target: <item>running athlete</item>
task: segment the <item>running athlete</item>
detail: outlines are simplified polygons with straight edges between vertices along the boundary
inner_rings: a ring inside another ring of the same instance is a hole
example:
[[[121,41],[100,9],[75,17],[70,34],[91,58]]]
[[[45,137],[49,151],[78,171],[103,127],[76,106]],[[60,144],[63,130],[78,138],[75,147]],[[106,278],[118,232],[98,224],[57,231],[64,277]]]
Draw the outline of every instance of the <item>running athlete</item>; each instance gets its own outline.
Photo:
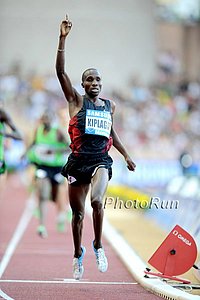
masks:
[[[47,207],[49,196],[56,203],[58,211],[57,222],[57,231],[63,232],[65,228],[66,216],[65,181],[62,175],[60,174],[62,167],[66,162],[66,156],[68,144],[61,130],[57,126],[53,126],[50,114],[45,112],[41,118],[41,122],[36,129],[33,142],[27,151],[27,159],[36,166],[35,177],[36,181],[35,185],[39,203],[39,225],[37,229],[38,234],[43,238],[47,238],[47,230],[45,224],[47,212]]]
[[[18,140],[22,140],[22,139],[21,135],[13,122],[11,118],[8,114],[4,109],[0,107],[0,175],[4,173],[5,173],[6,169],[5,157],[4,156],[4,138],[12,138]],[[11,132],[8,132],[6,127],[10,127],[8,128],[11,129]]]
[[[69,199],[72,210],[72,229],[74,245],[73,272],[74,279],[81,279],[84,271],[83,264],[83,258],[86,251],[84,246],[81,245],[85,202],[88,191],[91,183],[91,204],[93,211],[94,241],[92,245],[96,258],[97,267],[100,272],[106,272],[108,267],[108,263],[102,243],[103,208],[103,199],[107,186],[108,182],[112,175],[112,159],[109,155],[108,152],[112,144],[123,155],[129,170],[134,171],[136,166],[126,151],[112,125],[115,106],[114,102],[109,100],[100,98],[99,95],[102,87],[101,76],[98,70],[94,68],[87,69],[82,76],[82,86],[86,93],[82,96],[73,88],[70,80],[65,71],[65,58],[64,53],[65,49],[65,41],[72,27],[72,22],[67,18],[60,24],[60,32],[56,63],[56,68],[57,76],[68,104],[70,120],[69,125],[69,133],[71,140],[70,146],[73,152],[69,155],[66,165],[63,168],[62,173],[68,180],[68,185]]]

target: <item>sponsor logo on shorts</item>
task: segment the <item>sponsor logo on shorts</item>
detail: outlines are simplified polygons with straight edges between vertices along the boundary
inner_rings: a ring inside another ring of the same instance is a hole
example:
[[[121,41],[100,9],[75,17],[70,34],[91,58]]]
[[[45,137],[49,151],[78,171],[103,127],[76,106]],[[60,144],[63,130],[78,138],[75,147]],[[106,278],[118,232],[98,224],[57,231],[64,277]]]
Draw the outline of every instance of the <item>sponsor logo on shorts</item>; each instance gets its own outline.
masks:
[[[76,178],[72,177],[74,176],[69,176],[68,174],[68,183],[71,184],[77,181]]]

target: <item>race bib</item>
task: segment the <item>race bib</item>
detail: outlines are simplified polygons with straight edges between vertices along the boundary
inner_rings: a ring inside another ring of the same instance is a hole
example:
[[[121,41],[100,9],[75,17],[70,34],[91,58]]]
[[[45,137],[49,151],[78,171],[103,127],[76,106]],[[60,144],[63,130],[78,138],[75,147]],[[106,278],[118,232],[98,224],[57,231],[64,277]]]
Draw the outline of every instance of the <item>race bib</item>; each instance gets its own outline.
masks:
[[[111,114],[109,111],[102,111],[87,109],[86,112],[86,118],[85,129],[85,133],[90,134],[104,136],[108,138],[109,138],[111,130],[112,123]]]

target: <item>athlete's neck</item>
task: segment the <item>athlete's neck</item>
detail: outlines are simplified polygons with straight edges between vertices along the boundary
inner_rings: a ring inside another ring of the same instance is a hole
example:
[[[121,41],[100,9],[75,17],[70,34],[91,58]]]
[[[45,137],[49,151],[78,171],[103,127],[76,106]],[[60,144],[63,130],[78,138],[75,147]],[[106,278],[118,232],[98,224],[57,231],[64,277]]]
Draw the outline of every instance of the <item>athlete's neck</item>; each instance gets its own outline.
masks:
[[[96,96],[90,97],[92,96],[89,96],[86,92],[85,97],[88,98],[91,102],[96,103],[97,103],[99,99],[98,95]]]
[[[45,132],[49,132],[51,129],[51,125],[49,124],[43,124],[44,126],[44,130]]]

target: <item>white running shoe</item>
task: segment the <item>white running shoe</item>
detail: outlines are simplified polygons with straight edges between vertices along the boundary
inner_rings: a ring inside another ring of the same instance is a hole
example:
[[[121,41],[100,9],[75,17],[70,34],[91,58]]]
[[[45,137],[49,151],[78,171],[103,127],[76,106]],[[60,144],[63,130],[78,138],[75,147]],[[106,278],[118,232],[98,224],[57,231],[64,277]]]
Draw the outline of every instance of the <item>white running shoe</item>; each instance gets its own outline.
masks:
[[[74,258],[73,261],[73,275],[74,279],[79,280],[82,278],[84,272],[84,268],[82,263],[83,261],[84,256],[86,251],[85,247],[82,246],[81,248],[82,250],[82,255],[78,258]]]
[[[37,232],[39,236],[43,238],[47,238],[48,236],[48,234],[45,226],[43,225],[39,225],[37,229]]]
[[[96,257],[96,263],[99,271],[102,272],[106,272],[108,268],[108,263],[107,259],[105,255],[104,249],[102,248],[95,249],[94,246],[94,244],[91,245],[93,245],[93,249]]]

